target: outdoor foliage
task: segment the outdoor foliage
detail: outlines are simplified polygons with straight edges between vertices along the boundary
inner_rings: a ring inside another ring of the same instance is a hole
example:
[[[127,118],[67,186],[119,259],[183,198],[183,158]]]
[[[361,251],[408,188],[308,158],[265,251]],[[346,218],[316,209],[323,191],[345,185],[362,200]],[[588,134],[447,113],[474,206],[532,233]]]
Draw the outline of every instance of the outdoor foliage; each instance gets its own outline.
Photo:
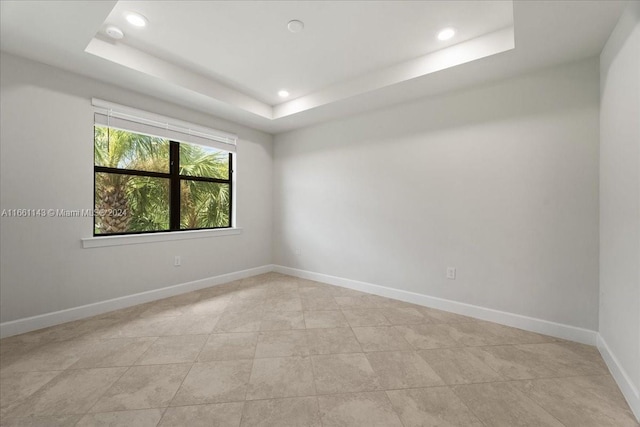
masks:
[[[96,172],[95,177],[95,207],[98,213],[107,213],[95,216],[95,234],[103,234],[169,230],[170,200],[170,178],[152,177]],[[170,171],[169,160],[170,142],[165,139],[97,126],[95,130],[95,165],[114,168],[166,173]],[[181,183],[180,217],[181,229],[224,227],[229,226],[230,189],[228,184],[197,181],[182,178]],[[192,144],[180,143],[180,175],[227,179],[229,175],[228,153]]]

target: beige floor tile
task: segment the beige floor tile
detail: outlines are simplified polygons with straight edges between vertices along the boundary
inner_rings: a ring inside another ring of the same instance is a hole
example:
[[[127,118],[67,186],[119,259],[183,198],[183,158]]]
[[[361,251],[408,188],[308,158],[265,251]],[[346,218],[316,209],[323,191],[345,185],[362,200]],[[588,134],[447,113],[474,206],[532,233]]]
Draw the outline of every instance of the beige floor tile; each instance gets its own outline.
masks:
[[[221,317],[210,315],[184,315],[174,318],[168,318],[159,335],[163,336],[182,335],[197,335],[210,334],[218,322]]]
[[[220,316],[226,308],[232,298],[228,296],[213,296],[215,297],[202,298],[186,307],[186,313],[197,315]]]
[[[353,331],[363,350],[367,352],[374,351],[408,350],[412,350],[412,347],[395,328],[387,326],[381,326],[377,327],[363,327],[353,328]]]
[[[453,388],[454,392],[484,424],[497,427],[512,427],[537,426],[544,427],[548,426],[557,427],[564,427],[560,422],[511,384],[499,383],[476,384],[456,386]]]
[[[115,323],[115,319],[98,319],[94,317],[86,319],[70,322],[26,333],[2,339],[3,346],[11,344],[30,345],[42,345],[59,341],[65,341],[73,339],[83,338],[84,334],[90,331],[94,328],[98,328]]]
[[[219,319],[214,329],[214,333],[223,332],[250,332],[259,331],[263,313],[262,309],[258,310],[249,309],[246,311],[228,311],[228,308]]]
[[[343,309],[362,308],[381,308],[380,301],[372,296],[364,295],[366,296],[335,296],[334,299],[339,307]]]
[[[427,307],[420,307],[422,308],[417,308],[428,320],[434,323],[458,323],[475,322],[477,319],[445,311]]]
[[[333,297],[328,298],[322,297],[301,297],[301,303],[303,311],[322,310],[335,310],[340,309]]]
[[[310,354],[326,354],[362,352],[362,348],[353,333],[351,328],[334,328],[332,329],[307,329],[307,335]]]
[[[309,348],[307,340],[307,335],[305,330],[292,330],[288,331],[277,331],[259,332],[258,339],[255,355],[256,358],[268,358],[294,356],[305,356],[309,354]]]
[[[378,390],[382,388],[378,377],[373,370],[365,355],[361,353],[355,353],[353,354],[339,354],[312,356],[313,369],[317,393],[319,394],[329,394],[345,392],[354,392]]]
[[[241,280],[239,284],[243,286],[251,286],[260,285],[264,283],[268,283],[272,281],[277,280],[281,275],[280,273],[272,272],[254,276],[246,278]]]
[[[0,340],[0,425],[72,426],[88,413],[79,425],[155,425],[159,413],[170,401],[161,425],[219,425],[223,426],[256,425],[296,426],[319,425],[319,411],[312,405],[321,399],[331,411],[323,412],[325,425],[397,426],[398,419],[384,417],[391,404],[406,426],[428,425],[502,426],[537,425],[638,426],[596,348],[426,307],[275,273],[269,273]],[[181,378],[165,368],[179,365],[186,369]],[[134,371],[143,368],[162,369],[155,373]]]
[[[492,369],[479,358],[475,356],[464,348],[455,348],[451,349],[442,349],[422,350],[418,351],[419,355],[426,360],[429,364],[444,381],[447,385],[477,383],[497,381],[502,381],[506,379]]]
[[[255,354],[258,333],[252,332],[248,333],[238,333],[216,334],[210,335],[206,343],[202,349],[198,357],[198,362],[205,362],[225,360],[230,360],[253,359]]]
[[[303,287],[299,288],[299,294],[301,298],[333,298],[333,296],[329,290],[325,288],[321,287],[311,286]]]
[[[172,364],[185,363],[191,363],[195,361],[208,338],[208,335],[186,335],[182,336],[170,336],[158,338],[140,358],[134,363],[138,365]]]
[[[250,401],[246,402],[243,412],[241,427],[321,427],[318,405],[316,397],[297,397],[292,398]]]
[[[304,318],[306,329],[328,328],[349,327],[349,324],[343,314],[340,310],[320,310],[316,311],[304,311]]]
[[[6,368],[17,361],[25,357],[28,357],[30,353],[36,351],[44,344],[34,343],[23,343],[10,340],[14,337],[10,337],[0,340],[0,371]]]
[[[64,370],[76,363],[88,346],[85,341],[75,341],[67,341],[55,342],[44,344],[25,352],[17,348],[15,353],[3,355],[0,361],[0,373],[5,374],[13,372],[22,372],[41,371]]]
[[[33,394],[57,376],[63,371],[45,371],[43,372],[16,372],[0,376],[0,408],[5,409],[14,405]]]
[[[296,280],[300,289],[303,288],[310,287],[323,288],[327,289],[335,287],[335,286],[320,282],[308,279],[304,279],[297,277],[296,276]]]
[[[5,427],[74,427],[82,416],[83,415],[63,415],[59,416],[47,416],[39,417],[35,416],[13,419],[2,418],[0,421],[0,426]]]
[[[635,427],[639,425],[612,377],[608,375],[597,376],[577,377],[521,381],[514,383],[515,386],[565,425],[569,426],[592,427]]]
[[[479,359],[492,369],[504,377],[510,379],[525,379],[555,377],[560,376],[563,370],[563,362],[541,356],[537,354],[529,352],[512,345],[505,346],[495,346],[468,348],[465,350]]]
[[[491,325],[495,333],[504,337],[512,344],[526,344],[547,343],[558,342],[556,338],[520,329],[498,324],[487,322],[479,321],[475,323],[487,323]]]
[[[164,334],[164,330],[175,317],[150,317],[146,318],[134,317],[122,321],[103,330],[98,333],[92,335],[94,339],[124,338],[143,337],[156,337]]]
[[[154,317],[158,316],[163,317],[172,317],[179,316],[187,312],[190,305],[198,300],[199,296],[195,292],[184,294],[174,297],[151,302],[141,305],[142,312],[138,315],[141,317]]]
[[[377,326],[381,326],[390,325],[390,323],[383,314],[381,309],[342,309],[343,312],[350,326],[354,327]]]
[[[377,374],[381,385],[385,390],[394,389],[425,387],[440,385],[444,385],[443,381],[427,362],[414,351],[391,351],[389,352],[381,352],[367,353],[366,356],[375,373]]]
[[[427,349],[442,348],[459,347],[462,345],[453,338],[453,334],[449,324],[421,324],[417,325],[413,325],[395,326],[395,328],[415,349]]]
[[[170,365],[135,366],[128,369],[126,373],[105,393],[91,409],[91,413],[153,408],[166,407],[174,396],[178,388],[189,371],[190,365],[186,364]]]
[[[463,322],[459,323],[451,323],[447,325],[451,332],[453,338],[464,346],[480,346],[513,344],[511,337],[507,335],[501,335],[497,328],[492,327],[488,322]]]
[[[249,360],[239,360],[237,361],[218,361],[194,364],[172,401],[170,406],[194,405],[208,403],[224,403],[244,400],[253,362]]]
[[[260,326],[260,331],[288,330],[305,329],[304,317],[301,311],[266,311],[264,312]]]
[[[513,344],[523,344],[552,342],[556,340],[550,337],[494,323],[479,320],[475,322],[467,322],[452,324],[451,327],[454,331],[454,337],[460,342],[466,346],[506,345]]]
[[[223,298],[232,299],[232,294],[234,289],[238,289],[240,286],[240,281],[235,281],[203,289],[193,292],[199,295],[199,301],[218,298]]]
[[[69,367],[72,369],[78,369],[104,367],[130,366],[156,341],[157,337],[144,337],[140,338],[119,338],[96,341],[91,341],[87,347],[80,355],[79,360]]]
[[[78,422],[77,427],[128,427],[132,426],[139,427],[155,427],[162,417],[163,409],[147,409],[140,410],[87,414]]]
[[[106,318],[103,322],[95,324],[92,328],[82,335],[79,339],[86,340],[103,340],[107,339],[120,338],[124,337],[123,330],[129,322],[139,321],[141,324],[145,324],[147,320],[138,318],[137,316],[131,315],[131,316],[120,318],[116,317],[112,318]],[[141,334],[141,336],[153,337],[155,335],[147,334]],[[102,316],[108,316],[112,313],[107,313]],[[159,323],[162,319],[158,318],[157,320]]]
[[[328,396],[319,396],[318,400],[323,427],[402,427],[402,423],[394,411],[390,401],[384,392],[371,392],[367,393],[360,393],[340,394]]]
[[[355,290],[347,288],[337,286],[329,285],[328,290],[334,297],[352,297],[369,296],[370,294]]]
[[[570,376],[593,375],[602,375],[609,374],[608,369],[596,347],[582,344],[569,342],[560,342],[536,344],[517,345],[516,347],[534,356],[542,358],[546,360],[552,361],[561,367],[560,374]]]
[[[378,307],[383,308],[399,308],[403,309],[408,308],[413,308],[411,307],[407,307],[405,302],[401,301],[376,295],[368,295],[367,298],[371,301],[377,304]]]
[[[573,343],[544,343],[542,344],[534,344],[507,346],[493,346],[477,348],[469,348],[468,351],[480,358],[493,369],[507,378],[516,379],[528,379],[566,376],[599,375],[608,374],[607,368],[598,352],[594,347]]]
[[[6,418],[22,417],[34,415],[51,415],[82,414],[87,412],[93,406],[103,393],[113,385],[128,368],[94,368],[96,369],[72,370],[63,372],[40,389],[17,405],[6,414]]]
[[[331,289],[333,286],[322,283],[304,280],[305,279],[299,279],[298,284],[298,292],[301,297],[334,297],[331,293]]]
[[[264,309],[264,296],[257,299],[251,299],[239,298],[235,295],[228,303],[223,313],[234,312],[246,313],[249,312],[259,313],[261,314]]]
[[[422,315],[419,311],[414,308],[386,308],[381,310],[383,315],[385,316],[392,325],[397,325],[416,324],[427,323],[430,321]]]
[[[232,303],[226,307],[235,307],[236,305],[243,306],[241,300],[247,300],[247,305],[248,304],[254,304],[264,300],[266,298],[267,292],[266,286],[260,285],[255,285],[257,286],[252,286],[233,289],[230,294]],[[254,302],[249,301],[248,300],[253,300]]]
[[[267,399],[276,398],[315,395],[315,390],[311,360],[307,357],[284,357],[282,358],[256,359],[255,358],[252,371],[248,390],[246,396],[247,400]]]
[[[171,407],[167,409],[158,427],[237,427],[239,426],[244,404],[243,402],[235,402],[233,403],[227,403],[204,405],[189,406]]]
[[[407,302],[400,300],[386,298],[387,303],[382,305],[385,307],[391,308],[410,309],[416,309],[423,308],[423,306]]]
[[[134,305],[136,306],[127,307],[122,309],[111,311],[95,317],[95,318],[108,319],[112,319],[120,321],[127,319],[131,319],[139,316],[142,311],[142,305]]]
[[[433,387],[402,390],[395,390],[386,392],[395,410],[405,427],[445,426],[450,427],[482,427],[483,425],[471,412],[461,400],[447,387]]]
[[[294,297],[299,298],[300,296],[297,283],[288,281],[283,282],[279,282],[269,283],[267,287],[266,299],[276,298],[281,297]]]
[[[292,297],[286,294],[278,295],[278,296],[267,299],[264,304],[265,311],[296,311],[298,312],[302,311],[302,305],[300,297]]]

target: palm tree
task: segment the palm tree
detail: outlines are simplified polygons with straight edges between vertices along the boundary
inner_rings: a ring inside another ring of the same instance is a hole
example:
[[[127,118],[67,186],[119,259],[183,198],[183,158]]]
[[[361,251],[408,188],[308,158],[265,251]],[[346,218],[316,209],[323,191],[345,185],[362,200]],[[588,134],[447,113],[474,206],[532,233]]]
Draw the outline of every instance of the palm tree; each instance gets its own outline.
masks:
[[[106,173],[96,173],[96,207],[112,215],[96,216],[96,234],[105,234],[138,231],[150,231],[165,230],[169,228],[169,179]],[[169,173],[169,140],[95,126],[95,165],[102,166]],[[229,226],[230,189],[228,184],[181,179],[181,209],[180,222],[183,229]],[[179,173],[184,176],[193,176],[228,179],[229,175],[229,154],[192,144],[180,143],[180,164]],[[123,212],[127,214],[117,215]]]
[[[230,224],[229,212],[230,196],[230,187],[226,184],[206,182],[183,179],[181,183],[181,228],[186,229],[217,227],[224,227]],[[228,153],[189,144],[180,144],[180,175],[227,179],[229,175],[229,157]]]
[[[162,185],[165,180],[129,175],[105,173],[96,173],[95,194],[96,209],[102,210],[107,214],[96,216],[96,233],[102,234],[119,233],[130,231],[140,231],[168,228],[168,212],[165,207],[167,221],[160,215],[139,215],[147,211],[158,213],[160,209],[146,209],[162,199],[162,186],[167,188],[164,192],[168,195],[168,184]],[[165,139],[96,126],[95,131],[95,165],[108,167],[165,172],[169,171],[169,143]]]

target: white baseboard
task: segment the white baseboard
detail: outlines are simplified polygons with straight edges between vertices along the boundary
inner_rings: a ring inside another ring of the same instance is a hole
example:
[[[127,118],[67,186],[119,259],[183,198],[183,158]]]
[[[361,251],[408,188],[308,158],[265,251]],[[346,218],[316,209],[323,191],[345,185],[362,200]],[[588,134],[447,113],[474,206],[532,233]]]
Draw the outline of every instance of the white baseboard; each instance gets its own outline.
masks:
[[[640,392],[626,372],[602,336],[598,333],[597,342],[598,349],[620,389],[636,418],[640,421]]]
[[[132,306],[218,285],[245,278],[273,271],[273,265],[265,265],[258,267],[211,277],[158,289],[71,308],[63,310],[6,322],[0,324],[0,338],[3,338],[88,317]]]
[[[592,330],[577,327],[483,307],[387,287],[349,279],[277,265],[275,265],[273,271],[315,281],[343,287],[424,306],[443,310],[463,315],[493,322],[534,332],[590,345],[596,345],[597,337],[597,332]]]

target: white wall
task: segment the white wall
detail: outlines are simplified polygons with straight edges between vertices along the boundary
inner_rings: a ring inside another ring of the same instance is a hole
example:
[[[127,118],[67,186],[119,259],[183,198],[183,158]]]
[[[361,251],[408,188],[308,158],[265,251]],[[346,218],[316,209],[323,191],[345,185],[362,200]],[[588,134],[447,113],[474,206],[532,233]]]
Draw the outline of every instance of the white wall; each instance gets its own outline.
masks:
[[[640,419],[640,398],[637,393],[640,388],[640,3],[635,1],[623,15],[601,54],[600,177],[600,335],[617,361],[628,383],[627,398]],[[621,378],[617,378],[624,392]]]
[[[272,183],[272,136],[263,133],[47,66],[2,53],[1,62],[0,209],[27,208],[92,209],[93,204],[93,119],[91,96],[238,134],[237,201],[238,225],[244,229],[241,235],[103,248],[82,249],[80,239],[92,235],[93,218],[1,218],[0,310],[2,322],[28,317],[259,266],[271,263]],[[173,267],[174,255],[182,256],[182,267]]]
[[[277,264],[429,295],[594,330],[598,328],[598,63],[595,59],[530,74],[504,82],[427,99],[276,136],[274,154],[274,260]],[[458,268],[457,281],[444,279],[447,265]]]

